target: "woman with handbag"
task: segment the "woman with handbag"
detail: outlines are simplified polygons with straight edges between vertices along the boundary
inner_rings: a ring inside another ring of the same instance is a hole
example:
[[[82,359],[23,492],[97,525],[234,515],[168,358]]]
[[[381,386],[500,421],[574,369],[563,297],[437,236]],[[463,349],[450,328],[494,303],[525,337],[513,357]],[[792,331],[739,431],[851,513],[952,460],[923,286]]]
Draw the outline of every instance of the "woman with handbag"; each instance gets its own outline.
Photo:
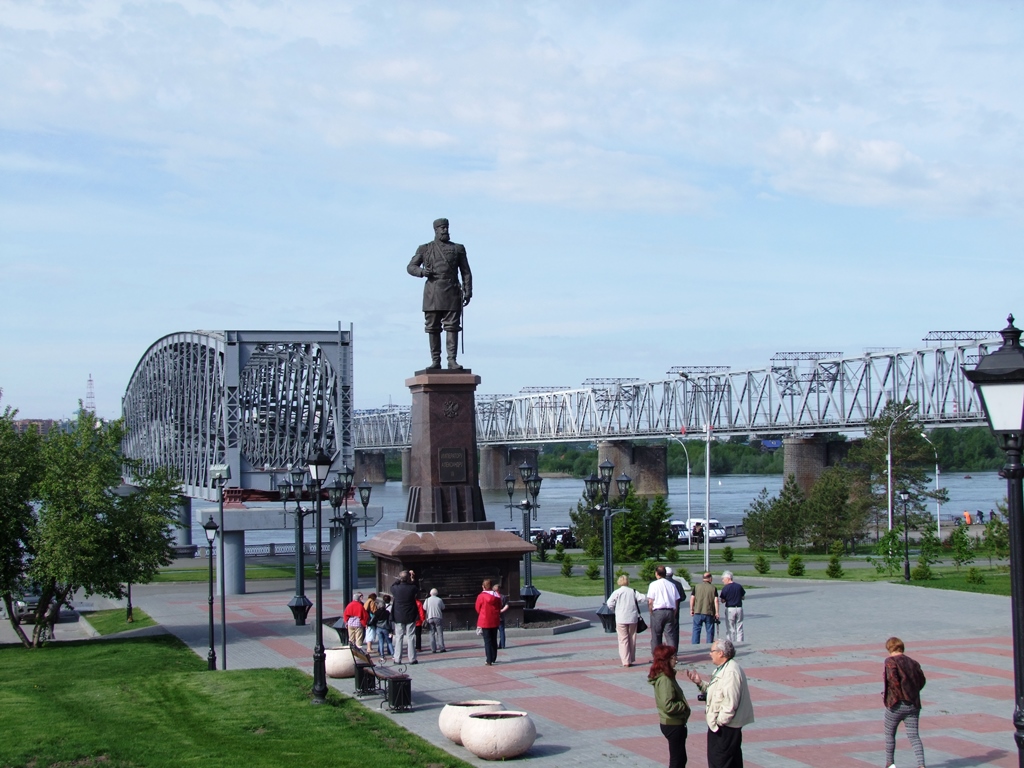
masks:
[[[618,580],[618,588],[608,597],[607,606],[615,611],[616,627],[620,660],[623,667],[632,667],[636,661],[636,636],[648,628],[641,615],[640,603],[642,599],[646,604],[646,595],[639,592],[629,586],[629,577],[623,573]]]

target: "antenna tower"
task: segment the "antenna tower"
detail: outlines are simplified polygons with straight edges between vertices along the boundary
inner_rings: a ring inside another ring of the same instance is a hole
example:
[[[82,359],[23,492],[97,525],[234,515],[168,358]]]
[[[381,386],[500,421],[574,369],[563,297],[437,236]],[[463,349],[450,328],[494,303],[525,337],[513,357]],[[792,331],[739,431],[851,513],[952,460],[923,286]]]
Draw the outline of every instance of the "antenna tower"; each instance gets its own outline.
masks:
[[[88,379],[86,394],[84,405],[85,410],[95,414],[96,410],[95,396],[93,379],[90,372]]]

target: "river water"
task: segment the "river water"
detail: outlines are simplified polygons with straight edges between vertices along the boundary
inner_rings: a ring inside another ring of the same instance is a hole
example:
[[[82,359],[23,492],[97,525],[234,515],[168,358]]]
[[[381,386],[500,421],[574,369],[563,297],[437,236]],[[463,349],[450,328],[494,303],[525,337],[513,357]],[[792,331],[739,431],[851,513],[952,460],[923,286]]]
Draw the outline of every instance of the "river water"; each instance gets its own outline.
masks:
[[[724,525],[740,524],[750,504],[764,487],[773,495],[781,491],[783,475],[723,475],[711,477],[710,496],[710,515]],[[947,522],[966,511],[982,510],[987,515],[1006,496],[1006,482],[995,472],[980,472],[970,475],[940,475],[940,487],[947,488],[950,499],[941,509],[943,522]],[[547,528],[570,525],[569,512],[575,508],[583,493],[583,480],[568,478],[544,478],[538,500],[538,518],[531,527]],[[373,486],[370,507],[384,507],[382,521],[365,532],[359,527],[359,539],[363,540],[377,533],[394,528],[404,518],[408,493],[397,480]],[[497,529],[512,527],[521,530],[522,514],[518,508],[509,513],[507,494],[501,491],[483,491],[487,520],[494,521]],[[246,533],[246,544],[289,543],[294,542],[293,517],[281,515],[281,530],[250,531]],[[670,477],[668,500],[673,520],[687,520],[687,481],[685,477]],[[705,499],[704,475],[690,477],[689,501],[692,518],[704,517]],[[194,500],[193,508],[203,513],[216,512],[217,505]],[[201,526],[193,524],[193,543],[206,542]],[[519,483],[513,500],[516,504],[527,496]],[[282,504],[263,505],[277,511],[282,510]],[[332,511],[325,501],[325,520]],[[313,533],[306,531],[306,541],[313,540]],[[929,509],[934,513],[934,503]]]

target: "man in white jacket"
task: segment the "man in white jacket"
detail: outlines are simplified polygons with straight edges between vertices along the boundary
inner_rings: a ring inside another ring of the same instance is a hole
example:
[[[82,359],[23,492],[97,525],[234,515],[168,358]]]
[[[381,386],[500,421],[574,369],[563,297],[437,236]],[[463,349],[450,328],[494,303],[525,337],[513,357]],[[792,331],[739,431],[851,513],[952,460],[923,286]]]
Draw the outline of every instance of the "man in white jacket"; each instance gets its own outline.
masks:
[[[753,709],[745,673],[734,659],[735,649],[732,642],[726,639],[717,639],[712,644],[710,652],[711,658],[716,668],[707,682],[695,670],[687,670],[686,675],[706,696],[706,718],[708,726],[707,759],[709,768],[743,768],[741,727],[754,721]]]

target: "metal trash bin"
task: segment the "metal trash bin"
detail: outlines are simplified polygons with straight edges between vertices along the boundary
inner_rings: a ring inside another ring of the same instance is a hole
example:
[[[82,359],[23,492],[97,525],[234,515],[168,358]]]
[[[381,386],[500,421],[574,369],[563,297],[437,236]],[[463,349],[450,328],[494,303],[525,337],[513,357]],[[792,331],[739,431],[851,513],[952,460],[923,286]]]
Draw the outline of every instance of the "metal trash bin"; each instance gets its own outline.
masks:
[[[386,689],[388,708],[392,711],[403,711],[410,710],[412,706],[411,695],[411,678],[406,675],[390,677],[386,682]]]
[[[364,662],[356,658],[354,668],[354,686],[356,695],[365,695],[375,693],[377,684],[373,671],[373,664]]]

